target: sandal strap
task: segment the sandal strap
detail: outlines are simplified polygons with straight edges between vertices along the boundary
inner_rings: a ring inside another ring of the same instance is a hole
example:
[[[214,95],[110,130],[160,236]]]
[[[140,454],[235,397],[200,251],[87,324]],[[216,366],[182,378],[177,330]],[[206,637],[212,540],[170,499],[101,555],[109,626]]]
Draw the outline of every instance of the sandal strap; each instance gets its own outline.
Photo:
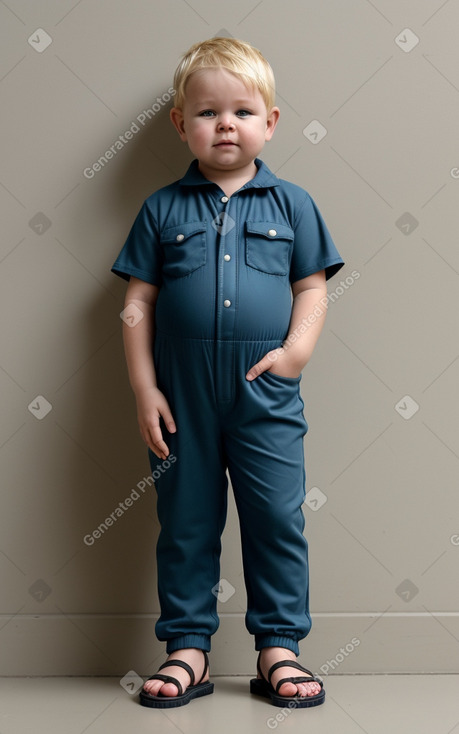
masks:
[[[206,651],[202,650],[204,657],[205,664],[203,673],[199,681],[200,684],[203,680],[209,668],[209,659]]]
[[[185,662],[178,659],[174,659],[161,665],[158,670],[168,667],[173,666],[177,666],[183,668],[187,672],[190,677],[190,686],[193,686],[195,683],[195,675],[193,670],[191,666]],[[202,650],[204,657],[204,670],[202,675],[198,683],[202,682],[209,668],[209,659],[206,651]],[[174,684],[177,685],[174,678]]]
[[[305,673],[310,676],[314,679],[314,674],[309,670],[305,668],[296,661],[294,660],[284,660],[276,663],[269,669],[268,674],[268,681],[270,684],[272,675],[275,671],[281,667],[292,667],[297,669]]]
[[[179,680],[171,676],[162,674],[158,673],[151,677],[147,680],[160,680],[167,683],[172,683],[178,688],[179,696],[183,696],[183,689]]]
[[[260,661],[261,654],[260,652],[257,661],[257,669],[262,679],[268,682],[271,686],[273,688],[271,684],[271,679],[274,672],[281,667],[292,667],[297,669],[304,673],[306,673],[307,677],[301,676],[283,678],[277,683],[275,691],[277,694],[280,687],[283,683],[288,682],[296,683],[303,682],[316,682],[320,684],[321,688],[323,687],[323,682],[310,671],[294,660],[286,660],[280,661],[272,665],[268,672],[267,680],[264,676],[261,670]]]
[[[190,685],[194,685],[195,679],[194,672],[190,665],[185,662],[178,659],[174,659],[161,665],[158,670],[168,667],[175,666],[183,668],[187,672],[190,677]]]

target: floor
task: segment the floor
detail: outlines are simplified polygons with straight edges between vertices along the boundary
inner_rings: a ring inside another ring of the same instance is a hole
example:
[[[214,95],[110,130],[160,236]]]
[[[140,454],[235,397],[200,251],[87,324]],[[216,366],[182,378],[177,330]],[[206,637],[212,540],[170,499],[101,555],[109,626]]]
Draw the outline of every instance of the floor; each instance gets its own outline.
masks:
[[[169,734],[266,734],[277,729],[280,734],[310,731],[316,734],[331,734],[334,730],[344,734],[413,734],[459,734],[459,675],[377,675],[337,676],[324,678],[327,697],[324,705],[314,708],[293,711],[274,707],[266,700],[248,694],[249,677],[214,677],[215,691],[213,695],[198,699],[181,708],[164,711],[147,709],[137,704],[137,696],[132,693],[136,686],[135,681],[126,680],[123,688],[118,678],[0,678],[0,734],[123,734],[127,732]]]

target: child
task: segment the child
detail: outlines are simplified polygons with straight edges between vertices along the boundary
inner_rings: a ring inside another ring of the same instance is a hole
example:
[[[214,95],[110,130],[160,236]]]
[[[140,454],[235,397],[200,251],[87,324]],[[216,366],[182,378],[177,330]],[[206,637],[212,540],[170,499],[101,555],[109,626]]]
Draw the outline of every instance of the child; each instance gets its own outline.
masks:
[[[167,642],[168,659],[140,692],[141,704],[152,707],[176,707],[213,692],[208,671],[209,640],[218,627],[217,598],[221,536],[226,521],[228,468],[239,516],[247,600],[246,628],[255,638],[258,676],[251,681],[250,692],[270,698],[274,705],[305,707],[322,703],[325,695],[321,681],[294,660],[299,653],[298,641],[306,636],[311,626],[308,602],[308,564],[302,505],[305,495],[303,438],[307,430],[299,388],[302,369],[308,362],[323,325],[326,281],[344,265],[311,198],[302,188],[277,178],[257,156],[274,133],[280,110],[274,106],[274,80],[271,67],[257,49],[232,38],[216,38],[194,45],[183,58],[174,76],[175,106],[169,115],[182,141],[186,142],[195,157],[184,177],[147,198],[113,267],[113,272],[128,280],[123,331],[130,382],[135,394],[141,435],[148,447],[152,470],[156,470],[157,510],[161,529],[157,546],[158,586],[161,614],[156,626],[157,639]]]

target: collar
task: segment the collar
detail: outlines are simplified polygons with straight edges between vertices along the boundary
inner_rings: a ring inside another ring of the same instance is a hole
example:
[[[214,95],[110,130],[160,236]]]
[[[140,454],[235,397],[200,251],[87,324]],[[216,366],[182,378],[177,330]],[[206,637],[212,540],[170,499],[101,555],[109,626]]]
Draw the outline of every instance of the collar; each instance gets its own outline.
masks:
[[[241,189],[252,188],[267,188],[280,185],[280,180],[272,173],[268,167],[262,160],[255,158],[254,162],[258,170],[254,178],[247,182]],[[179,184],[184,186],[203,185],[216,185],[204,176],[199,169],[199,161],[195,158],[191,163],[185,175],[179,180]]]

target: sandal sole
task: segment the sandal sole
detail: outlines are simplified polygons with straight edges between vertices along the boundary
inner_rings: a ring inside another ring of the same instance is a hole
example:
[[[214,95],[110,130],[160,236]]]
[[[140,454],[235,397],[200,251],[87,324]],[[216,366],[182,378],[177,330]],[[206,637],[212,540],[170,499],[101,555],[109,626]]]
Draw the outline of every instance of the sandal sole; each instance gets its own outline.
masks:
[[[194,686],[189,686],[183,695],[170,697],[164,696],[154,696],[143,690],[139,693],[140,704],[146,707],[153,708],[176,708],[187,704],[193,699],[212,694],[214,691],[214,683],[205,682]]]
[[[250,680],[250,693],[270,699],[273,705],[279,707],[286,707],[291,709],[296,708],[307,708],[317,706],[323,704],[325,699],[325,691],[323,687],[320,693],[310,697],[288,697],[277,695],[271,685],[259,678],[255,678]]]

